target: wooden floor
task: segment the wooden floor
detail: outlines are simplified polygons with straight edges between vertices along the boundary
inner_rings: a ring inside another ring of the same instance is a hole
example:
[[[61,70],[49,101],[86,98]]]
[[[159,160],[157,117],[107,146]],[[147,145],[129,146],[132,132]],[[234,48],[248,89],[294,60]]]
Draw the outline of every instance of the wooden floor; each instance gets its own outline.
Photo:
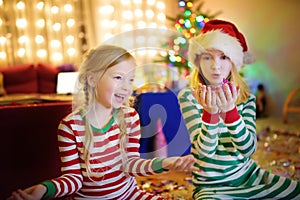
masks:
[[[261,167],[274,173],[294,179],[300,180],[300,115],[289,119],[286,125],[281,118],[267,118],[257,119],[257,126],[258,146],[257,150],[253,156],[253,158]],[[193,189],[191,182],[191,172],[169,172],[163,174],[147,177],[138,177],[137,180],[139,185],[144,189],[153,193],[161,194],[166,199],[192,199],[191,197]]]

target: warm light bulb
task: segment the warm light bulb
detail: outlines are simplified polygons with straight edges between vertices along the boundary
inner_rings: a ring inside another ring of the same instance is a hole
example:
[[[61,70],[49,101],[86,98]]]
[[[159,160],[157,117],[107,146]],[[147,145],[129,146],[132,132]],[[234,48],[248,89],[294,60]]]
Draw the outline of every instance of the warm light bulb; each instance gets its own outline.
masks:
[[[56,24],[52,24],[54,25],[52,26],[54,31],[59,31],[61,28],[61,24],[59,23],[54,23]]]
[[[53,14],[57,14],[59,11],[59,7],[57,6],[52,6],[51,9],[51,13]]]
[[[157,15],[157,19],[161,21],[165,21],[166,17],[164,13],[158,13]]]
[[[124,5],[129,5],[130,4],[130,0],[121,0],[121,4]]]
[[[66,24],[67,24],[68,27],[73,27],[75,24],[75,20],[73,18],[69,18],[71,19],[68,19]]]
[[[196,29],[195,28],[191,28],[190,31],[193,35],[194,34],[196,33]]]
[[[68,48],[67,53],[69,56],[74,56],[76,52],[75,48]]]
[[[0,52],[0,59],[6,59],[6,55],[7,57],[6,53],[7,52]]]
[[[18,39],[18,42],[21,44],[23,44],[29,41],[29,38],[27,36],[23,35],[24,36],[20,36]]]
[[[54,62],[57,61],[61,61],[63,58],[62,54],[57,52],[55,53],[53,53],[51,57]]]
[[[165,9],[165,3],[161,1],[159,1],[159,3],[158,1],[156,5],[157,7],[157,8],[162,10]]]
[[[72,44],[73,43],[75,39],[73,35],[68,35],[65,39],[65,40],[68,44]]]
[[[3,45],[6,43],[7,39],[6,37],[2,36],[0,36],[0,44]]]
[[[44,6],[44,2],[41,1],[37,3],[36,6],[36,7],[38,10],[42,10]]]
[[[166,51],[162,50],[158,53],[163,57],[166,57],[168,54]]]
[[[110,5],[107,5],[100,7],[98,11],[99,13],[104,15],[108,15],[113,13],[115,9],[114,6]]]
[[[39,44],[43,43],[45,41],[43,36],[41,35],[37,35],[35,38],[36,43]]]
[[[39,49],[36,53],[36,55],[40,58],[45,58],[47,55],[47,51],[44,49]]]
[[[150,6],[154,5],[155,4],[155,0],[147,0],[147,4]]]
[[[17,54],[19,57],[23,57],[24,56],[26,51],[25,52],[25,48],[19,48],[17,52]]]
[[[72,12],[73,8],[71,4],[65,4],[64,7],[65,12],[69,12],[68,13]]]
[[[16,26],[19,28],[25,28],[27,25],[27,20],[24,18],[19,18],[21,19],[17,19],[16,22]]]
[[[146,9],[146,14],[147,18],[151,19],[152,18],[154,17],[154,14],[153,10],[148,9],[147,11]]]
[[[25,8],[25,3],[23,1],[19,1],[16,5],[17,9],[22,10],[26,9]]]
[[[40,19],[36,21],[36,26],[41,27],[39,28],[43,28],[45,25],[45,20],[44,19]]]

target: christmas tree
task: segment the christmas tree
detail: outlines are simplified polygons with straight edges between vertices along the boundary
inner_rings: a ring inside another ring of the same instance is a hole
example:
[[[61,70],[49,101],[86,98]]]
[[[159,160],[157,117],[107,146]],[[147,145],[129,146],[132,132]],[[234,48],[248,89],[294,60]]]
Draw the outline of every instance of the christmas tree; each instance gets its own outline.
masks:
[[[170,49],[165,55],[161,54],[161,59],[159,59],[159,62],[163,62],[167,64],[172,67],[177,67],[179,71],[185,70],[189,70],[190,65],[187,59],[188,41],[191,37],[198,35],[205,23],[211,19],[215,18],[220,12],[213,14],[208,13],[210,12],[202,12],[201,10],[203,6],[204,2],[197,1],[198,5],[194,4],[192,0],[179,0],[178,5],[181,12],[174,18],[167,16],[168,19],[174,22],[174,27],[176,31],[180,33],[180,36],[176,35],[177,36],[172,36],[168,42],[161,46],[166,49]]]

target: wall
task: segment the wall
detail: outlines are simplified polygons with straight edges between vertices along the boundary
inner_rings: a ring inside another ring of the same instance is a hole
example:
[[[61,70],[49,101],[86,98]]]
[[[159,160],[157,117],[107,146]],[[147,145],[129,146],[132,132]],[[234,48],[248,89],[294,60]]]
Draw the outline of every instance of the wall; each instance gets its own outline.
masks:
[[[300,1],[296,0],[242,0],[210,0],[202,1],[196,0],[194,4],[198,5],[198,2],[204,2],[201,12],[211,11],[209,13],[223,12],[216,18],[225,19],[234,22],[245,36],[247,40],[250,52],[256,57],[256,62],[250,65],[245,68],[245,77],[254,92],[258,83],[263,83],[268,91],[272,104],[273,116],[281,116],[282,109],[284,101],[290,91],[295,88],[300,87],[300,59],[299,55],[300,49],[300,37],[298,36],[300,31],[300,22],[298,18],[300,6]],[[179,10],[177,4],[178,0],[165,0],[168,6],[166,11],[168,16],[176,17]]]

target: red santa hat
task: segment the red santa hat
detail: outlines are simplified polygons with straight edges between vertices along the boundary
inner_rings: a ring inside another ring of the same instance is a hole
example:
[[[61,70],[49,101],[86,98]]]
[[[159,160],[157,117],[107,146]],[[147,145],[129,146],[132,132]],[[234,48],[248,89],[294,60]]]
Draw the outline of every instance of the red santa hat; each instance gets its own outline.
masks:
[[[206,23],[202,29],[200,34],[194,38],[190,39],[189,53],[189,59],[196,67],[195,63],[196,56],[207,51],[209,49],[214,49],[221,50],[225,55],[229,57],[234,64],[238,71],[239,71],[244,64],[251,64],[254,60],[252,56],[248,51],[248,47],[245,38],[242,33],[238,30],[236,26],[230,22],[221,20],[214,19],[216,20],[211,20]]]

